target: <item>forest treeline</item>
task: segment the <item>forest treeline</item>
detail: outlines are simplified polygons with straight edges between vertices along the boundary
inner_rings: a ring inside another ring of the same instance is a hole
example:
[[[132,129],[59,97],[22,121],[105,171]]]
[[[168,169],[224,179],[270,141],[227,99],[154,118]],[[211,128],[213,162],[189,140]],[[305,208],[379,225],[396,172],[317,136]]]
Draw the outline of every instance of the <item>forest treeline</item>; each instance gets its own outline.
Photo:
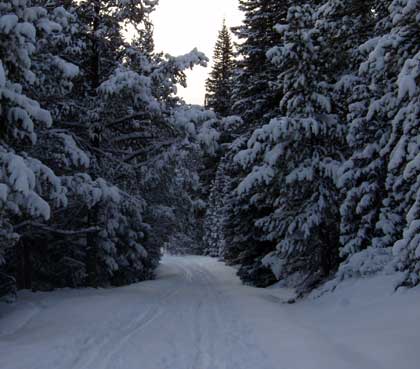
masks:
[[[9,0],[0,2],[0,296],[13,297],[17,289],[47,290],[58,287],[117,286],[152,278],[163,249],[180,253],[207,253],[237,265],[242,281],[262,287],[281,281],[304,294],[329,280],[329,287],[346,278],[369,275],[380,271],[401,273],[398,285],[413,286],[420,282],[420,89],[420,0],[308,0],[301,2],[286,0],[239,0],[245,23],[232,29],[238,40],[235,46],[225,23],[215,49],[215,63],[208,80],[205,107],[187,105],[177,95],[177,85],[186,85],[186,70],[209,62],[198,50],[176,57],[154,51],[152,14],[159,0]]]
[[[420,281],[420,0],[314,0],[310,1],[270,0],[239,0],[240,8],[245,14],[244,24],[232,29],[239,40],[234,51],[231,38],[225,27],[220,34],[215,51],[216,64],[207,82],[207,106],[221,115],[234,115],[236,123],[221,131],[222,145],[214,175],[205,225],[206,252],[239,266],[239,275],[247,283],[264,286],[280,281],[305,293],[327,281],[332,289],[341,280],[355,276],[364,276],[379,272],[402,272],[397,285],[414,286]]]
[[[151,278],[160,258],[162,248],[169,247],[199,252],[202,229],[195,222],[204,216],[202,188],[198,172],[204,155],[213,155],[218,133],[212,126],[216,120],[215,113],[186,105],[176,95],[177,85],[186,85],[185,69],[207,64],[207,58],[196,50],[179,58],[154,52],[151,14],[159,2],[155,0],[80,0],[10,0],[0,2],[0,296],[13,297],[17,289],[47,290],[58,287],[69,287],[123,285]]]

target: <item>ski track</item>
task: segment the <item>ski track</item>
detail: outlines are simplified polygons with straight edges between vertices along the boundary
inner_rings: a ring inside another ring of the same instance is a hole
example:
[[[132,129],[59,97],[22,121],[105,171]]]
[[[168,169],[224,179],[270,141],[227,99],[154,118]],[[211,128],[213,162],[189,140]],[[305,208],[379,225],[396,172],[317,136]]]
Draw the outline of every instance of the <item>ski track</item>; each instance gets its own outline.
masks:
[[[245,320],[239,324],[233,317],[240,315],[239,310],[234,307],[228,296],[223,294],[218,287],[220,287],[216,278],[202,265],[198,265],[201,266],[194,271],[198,279],[203,283],[205,291],[205,301],[211,301],[208,308],[195,324],[198,327],[206,326],[206,321],[211,321],[212,331],[201,328],[201,331],[207,331],[207,335],[200,338],[200,346],[198,350],[198,359],[191,369],[201,368],[208,369],[249,368],[256,368],[263,369],[270,368],[265,361],[265,355],[256,341],[249,342],[248,339],[253,336],[251,331],[247,329],[247,324]],[[219,347],[216,348],[216,341],[213,337],[220,337]],[[233,351],[238,351],[236,356]]]
[[[177,290],[170,293],[153,306],[145,313],[141,315],[136,319],[129,323],[128,326],[119,333],[115,333],[108,339],[101,343],[95,342],[95,337],[92,337],[90,347],[85,349],[84,351],[92,350],[93,354],[90,358],[88,358],[86,363],[82,364],[78,361],[74,364],[73,369],[112,369],[112,365],[113,360],[123,348],[126,343],[135,335],[141,332],[146,326],[150,324],[161,315],[166,300],[175,295],[179,291]]]
[[[189,256],[185,257],[166,257],[163,261],[156,280],[116,289],[101,290],[61,291],[51,294],[25,294],[21,307],[22,320],[17,319],[19,315],[13,317],[14,324],[7,326],[0,338],[0,369],[325,369],[393,369],[398,362],[399,369],[413,368],[402,364],[396,355],[389,360],[382,358],[356,342],[348,341],[332,326],[326,325],[324,315],[304,309],[304,304],[290,305],[282,304],[283,298],[274,290],[259,289],[243,286],[235,275],[235,271],[210,258]],[[379,346],[372,339],[373,351]],[[394,350],[400,354],[398,345]]]

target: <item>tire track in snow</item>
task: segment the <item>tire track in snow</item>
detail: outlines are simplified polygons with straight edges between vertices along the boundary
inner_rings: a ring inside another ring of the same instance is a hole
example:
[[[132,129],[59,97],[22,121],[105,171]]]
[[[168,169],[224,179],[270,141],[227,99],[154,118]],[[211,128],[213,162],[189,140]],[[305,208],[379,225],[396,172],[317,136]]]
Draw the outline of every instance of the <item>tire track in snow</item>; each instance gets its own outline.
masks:
[[[88,338],[86,343],[91,344],[83,351],[90,353],[88,358],[81,358],[76,361],[73,366],[74,369],[106,369],[112,356],[122,347],[123,343],[126,343],[132,335],[148,325],[151,322],[159,316],[160,309],[153,306],[138,318],[133,321],[117,333],[113,334],[101,342],[99,342],[93,338]]]
[[[195,345],[196,351],[194,355],[192,355],[192,363],[188,367],[191,369],[206,369],[207,366],[204,366],[205,351],[203,341],[203,336],[204,328],[201,320],[206,316],[204,311],[206,298],[206,290],[202,286],[205,281],[201,280],[199,269],[195,267],[195,262],[191,262],[186,263],[179,257],[176,265],[183,274],[185,283],[185,287],[193,291],[197,296],[197,300],[191,301],[192,311],[190,324],[192,324],[192,334],[194,338],[193,344]]]
[[[212,351],[216,354],[209,366],[207,361],[204,366],[194,366],[190,369],[237,369],[280,369],[281,362],[270,362],[267,353],[257,340],[257,335],[251,323],[240,308],[238,309],[234,298],[223,292],[223,287],[218,280],[216,274],[206,268],[206,264],[202,265],[198,260],[196,272],[202,274],[200,280],[207,281],[206,303],[214,309],[213,316],[206,310],[208,320],[212,321],[212,326],[217,326],[221,329],[217,334],[213,334],[213,339],[219,338],[221,342],[217,349]],[[347,346],[336,341],[316,327],[305,323],[284,312],[279,312],[279,316],[288,316],[288,322],[292,324],[301,337],[307,341],[323,347],[323,351],[340,362],[342,368],[353,368],[355,360],[360,368],[374,368],[383,369],[379,363]],[[200,340],[205,344],[205,337]],[[210,352],[209,347],[205,348]]]
[[[202,292],[202,297],[199,306],[200,306],[199,313],[195,319],[195,325],[197,328],[197,352],[193,363],[191,369],[223,369],[240,368],[244,368],[236,362],[232,363],[231,350],[238,342],[237,337],[230,340],[226,341],[226,337],[231,336],[231,326],[227,327],[226,315],[226,311],[221,309],[222,304],[220,292],[217,288],[217,281],[213,274],[209,273],[199,262],[191,266],[197,278],[195,279],[200,282],[200,288]],[[221,350],[216,347],[219,342],[227,353],[223,355]],[[207,322],[211,322],[210,326]]]
[[[157,301],[153,307],[144,314],[142,316],[139,323],[122,337],[111,351],[105,357],[105,365],[99,367],[96,365],[91,369],[116,369],[114,360],[116,359],[119,353],[130,340],[136,335],[142,331],[159,317],[164,314],[166,309],[162,308],[168,300],[177,295],[185,285],[181,285],[174,290],[166,294]],[[191,282],[193,280],[192,273],[184,266],[179,263],[175,266],[181,270],[187,282]]]
[[[43,311],[43,308],[41,304],[36,304],[32,302],[29,302],[24,305],[25,309],[20,309],[24,311],[16,311],[16,313],[19,317],[19,321],[14,324],[9,328],[4,328],[0,329],[0,340],[5,341],[5,342],[10,339],[30,324],[33,319]]]
[[[221,339],[220,346],[217,350],[213,347],[213,364],[206,369],[229,369],[233,368],[248,369],[278,369],[278,363],[274,366],[267,362],[267,356],[258,343],[254,339],[248,340],[255,336],[246,321],[245,317],[241,316],[241,312],[236,309],[230,298],[217,287],[221,286],[215,275],[199,263],[200,268],[199,271],[207,282],[208,296],[208,300],[214,302],[210,305],[212,309],[213,322],[217,322],[218,332],[214,333],[213,337],[209,337],[212,343],[217,336]],[[214,360],[221,354],[220,360]],[[221,355],[222,351],[225,355]]]
[[[198,368],[205,369],[203,361],[204,356],[203,345],[203,331],[201,325],[201,318],[204,301],[201,299],[198,303],[194,316],[194,331],[196,350],[191,368],[192,369]]]
[[[144,313],[135,320],[130,322],[126,327],[99,343],[95,339],[91,337],[86,340],[85,343],[91,343],[88,348],[84,349],[83,352],[93,351],[87,359],[79,358],[72,365],[73,369],[115,369],[113,361],[117,356],[119,352],[123,349],[125,344],[129,342],[132,337],[140,332],[149,325],[161,315],[163,314],[165,309],[162,308],[167,300],[178,294],[183,286],[179,286],[176,290],[172,290],[168,293],[158,298],[158,301]],[[184,268],[177,265],[182,271],[186,278],[191,279],[185,272]]]

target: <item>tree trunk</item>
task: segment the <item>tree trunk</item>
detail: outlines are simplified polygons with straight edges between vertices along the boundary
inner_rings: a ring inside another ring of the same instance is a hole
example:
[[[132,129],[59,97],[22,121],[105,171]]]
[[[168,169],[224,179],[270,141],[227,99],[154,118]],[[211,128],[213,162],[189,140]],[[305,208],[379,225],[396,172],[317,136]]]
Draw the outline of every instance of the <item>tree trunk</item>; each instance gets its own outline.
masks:
[[[31,252],[31,248],[27,240],[23,236],[16,247],[17,253],[17,257],[16,280],[18,290],[28,289],[32,289],[32,267]]]
[[[91,81],[92,93],[96,97],[96,91],[100,84],[100,46],[99,46],[96,33],[100,25],[101,0],[96,0],[94,4],[93,36],[92,55],[91,63],[92,77]],[[89,233],[86,235],[87,251],[87,260],[86,264],[88,280],[88,285],[91,287],[98,288],[98,254],[97,233]],[[98,208],[95,206],[88,210],[87,227],[95,227],[98,222]],[[91,145],[98,149],[100,145],[100,132],[99,127],[94,127],[94,134],[91,139]]]
[[[86,237],[87,243],[87,260],[86,267],[87,265],[88,284],[90,287],[97,288],[98,286],[98,252],[97,233],[88,233]],[[89,209],[88,216],[88,227],[93,227],[97,225],[98,211],[96,207],[91,208],[93,209]]]

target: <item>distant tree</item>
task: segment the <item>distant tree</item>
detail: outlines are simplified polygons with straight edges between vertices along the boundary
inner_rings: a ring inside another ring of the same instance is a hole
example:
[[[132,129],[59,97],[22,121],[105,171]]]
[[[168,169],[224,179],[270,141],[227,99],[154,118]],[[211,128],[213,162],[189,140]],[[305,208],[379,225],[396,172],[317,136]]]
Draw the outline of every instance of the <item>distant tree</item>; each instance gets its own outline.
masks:
[[[232,78],[235,65],[234,58],[233,45],[230,33],[224,21],[215,46],[214,53],[214,65],[209,77],[206,82],[206,106],[223,116],[229,115],[232,101]]]
[[[226,166],[227,162],[226,157],[223,157],[217,169],[216,175],[211,188],[211,192],[210,192],[204,226],[205,230],[204,238],[205,246],[205,254],[214,257],[222,257],[224,253],[224,247],[225,243],[224,236],[224,222],[226,210],[225,205],[225,199],[231,185],[231,179],[226,172]]]

